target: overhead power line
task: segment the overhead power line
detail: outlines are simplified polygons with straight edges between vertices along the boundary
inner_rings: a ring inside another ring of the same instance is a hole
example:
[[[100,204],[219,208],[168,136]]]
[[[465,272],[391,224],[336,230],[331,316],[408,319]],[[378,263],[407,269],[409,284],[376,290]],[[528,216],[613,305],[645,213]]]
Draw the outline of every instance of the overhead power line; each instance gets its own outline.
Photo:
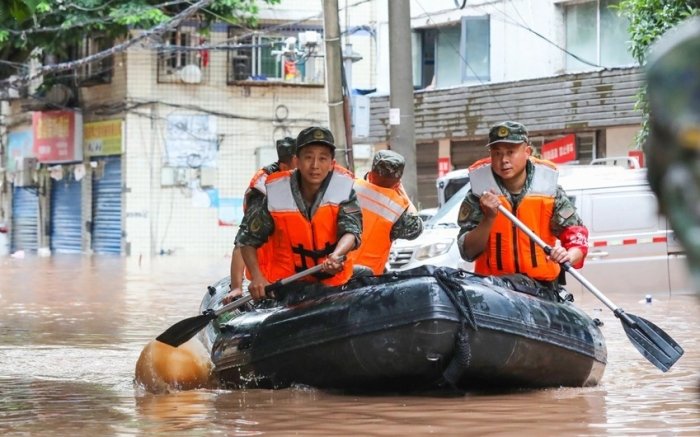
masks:
[[[194,14],[202,8],[207,6],[215,0],[200,0],[173,17],[168,21],[160,24],[127,41],[92,55],[73,61],[40,67],[34,74],[24,74],[11,78],[0,80],[0,87],[5,86],[18,88],[23,84],[46,74],[62,71],[74,69],[92,62],[98,61],[113,55],[124,51],[128,48],[141,41],[152,36],[161,34],[170,29],[178,27],[184,20]]]

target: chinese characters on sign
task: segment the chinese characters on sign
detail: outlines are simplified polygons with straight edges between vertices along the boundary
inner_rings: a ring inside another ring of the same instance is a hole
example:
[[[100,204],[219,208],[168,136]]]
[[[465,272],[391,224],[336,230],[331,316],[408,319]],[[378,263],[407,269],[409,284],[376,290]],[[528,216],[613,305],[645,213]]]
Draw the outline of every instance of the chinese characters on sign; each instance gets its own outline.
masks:
[[[547,160],[557,163],[563,163],[577,159],[576,158],[576,137],[574,134],[570,134],[549,143],[542,145],[542,157]]]
[[[86,148],[86,154],[89,156],[95,156],[118,155],[122,153],[122,127],[121,120],[106,120],[108,121],[90,122],[84,124],[84,140]]]
[[[451,169],[451,162],[450,157],[442,157],[438,158],[438,177],[441,177],[446,175]]]
[[[74,111],[51,111],[47,112],[32,112],[32,123],[34,139],[33,152],[40,163],[57,163],[81,161],[83,157],[82,150],[82,137],[83,131],[82,114]]]

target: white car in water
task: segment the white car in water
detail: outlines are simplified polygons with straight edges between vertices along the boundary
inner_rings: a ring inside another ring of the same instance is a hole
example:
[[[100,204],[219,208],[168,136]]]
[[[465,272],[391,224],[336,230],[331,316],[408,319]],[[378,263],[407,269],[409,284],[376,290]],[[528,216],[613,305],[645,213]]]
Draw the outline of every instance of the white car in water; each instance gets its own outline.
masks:
[[[469,270],[473,269],[472,263],[462,260],[456,242],[459,229],[457,221],[460,205],[469,188],[468,183],[451,197],[442,207],[438,209],[436,214],[425,223],[423,233],[417,238],[413,240],[406,240],[400,239],[393,242],[387,267],[388,270],[403,270],[426,264],[459,268]]]
[[[691,290],[684,250],[675,239],[666,219],[658,214],[656,198],[649,188],[644,169],[597,165],[560,165],[559,170],[559,184],[563,187],[589,231],[589,251],[581,274],[592,283],[621,292],[667,294]],[[434,217],[426,223],[424,232],[415,241],[397,240],[393,243],[387,268],[391,270],[403,270],[426,264],[473,270],[473,264],[461,258],[456,242],[459,230],[457,220],[461,203],[470,187],[468,182],[447,200]],[[583,287],[574,278],[567,278],[567,289],[572,292],[583,291]]]

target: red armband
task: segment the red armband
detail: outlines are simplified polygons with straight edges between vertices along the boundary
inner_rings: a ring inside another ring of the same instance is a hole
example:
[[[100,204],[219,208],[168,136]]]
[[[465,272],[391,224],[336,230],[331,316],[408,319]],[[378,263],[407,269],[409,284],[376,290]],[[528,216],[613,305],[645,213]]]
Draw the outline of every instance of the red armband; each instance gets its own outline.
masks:
[[[583,257],[580,262],[573,266],[574,268],[579,269],[583,267],[583,261],[584,261],[588,251],[588,229],[584,226],[569,226],[563,230],[563,232],[558,236],[563,248],[568,249],[575,247],[582,251]]]

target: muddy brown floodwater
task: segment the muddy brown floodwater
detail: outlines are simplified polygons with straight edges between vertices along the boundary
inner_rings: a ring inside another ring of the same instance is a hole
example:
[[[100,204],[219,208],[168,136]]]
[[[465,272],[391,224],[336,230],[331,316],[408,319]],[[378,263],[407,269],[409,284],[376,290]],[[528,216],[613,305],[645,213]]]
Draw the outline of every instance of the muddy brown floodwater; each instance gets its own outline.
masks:
[[[700,340],[700,299],[694,295],[654,295],[651,305],[644,301],[645,293],[623,295],[596,284],[608,297],[628,311],[655,322],[684,347],[686,353],[668,373],[662,373],[646,361],[628,341],[619,321],[589,293],[575,295],[577,305],[603,321],[608,350],[608,364],[601,385],[590,388],[572,388],[440,396],[368,396],[348,395],[301,387],[279,390],[195,390],[156,395],[144,392],[133,384],[135,362],[144,346],[173,323],[195,314],[207,285],[228,274],[229,260],[162,257],[147,261],[115,257],[56,256],[49,258],[0,258],[0,435],[79,435],[102,436],[158,435],[424,435],[428,434],[494,436],[529,435],[700,436]]]

